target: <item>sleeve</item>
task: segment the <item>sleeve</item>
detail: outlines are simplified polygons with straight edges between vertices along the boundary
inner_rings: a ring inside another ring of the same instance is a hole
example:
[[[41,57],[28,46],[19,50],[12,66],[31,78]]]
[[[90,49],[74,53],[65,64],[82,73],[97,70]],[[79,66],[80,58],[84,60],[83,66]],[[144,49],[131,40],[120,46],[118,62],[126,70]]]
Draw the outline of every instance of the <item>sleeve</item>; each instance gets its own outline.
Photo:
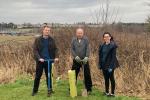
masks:
[[[36,61],[40,59],[40,57],[39,53],[37,49],[37,37],[34,42],[33,48],[34,58]]]
[[[116,48],[114,48],[112,49],[112,53],[111,62],[109,68],[113,69],[115,67],[113,66],[116,59]]]
[[[71,53],[75,59],[76,55],[77,56],[74,50],[74,40],[72,40],[71,45]]]
[[[86,53],[86,57],[89,57],[90,55],[90,45],[88,39],[86,41],[87,46]]]
[[[55,40],[53,40],[54,44],[55,57],[55,58],[59,58],[59,56],[58,49],[56,45]]]
[[[101,58],[100,57],[100,50],[101,46],[100,44],[98,53],[99,55],[99,60],[98,65],[100,65]]]

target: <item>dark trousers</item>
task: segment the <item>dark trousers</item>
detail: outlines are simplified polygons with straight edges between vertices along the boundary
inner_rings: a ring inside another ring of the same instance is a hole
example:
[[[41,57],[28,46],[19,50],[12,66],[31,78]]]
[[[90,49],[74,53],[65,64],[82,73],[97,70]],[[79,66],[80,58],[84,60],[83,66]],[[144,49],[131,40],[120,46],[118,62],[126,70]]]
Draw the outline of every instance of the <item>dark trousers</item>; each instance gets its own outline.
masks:
[[[91,91],[92,84],[90,70],[88,61],[86,65],[84,65],[84,74],[85,84],[87,91]],[[75,61],[77,60],[73,60],[73,63],[72,70],[75,70],[76,74],[76,80],[77,82],[77,77],[80,70],[80,66],[81,67],[83,66],[77,62]]]
[[[111,82],[111,93],[114,94],[115,86],[114,72],[114,69],[113,71],[109,73],[108,70],[104,70],[103,68],[102,72],[103,70],[103,73],[105,81],[105,87],[106,93],[109,93],[109,78]],[[102,63],[102,68],[104,64],[105,63]]]
[[[39,61],[36,63],[36,75],[35,75],[35,80],[34,80],[34,88],[33,88],[33,92],[37,92],[39,87],[40,80],[43,72],[43,68],[45,70],[45,75],[46,75],[47,88],[48,87],[48,62],[40,62]],[[50,62],[50,71],[51,71],[51,69],[52,67],[51,67],[52,66],[52,63]],[[52,81],[50,80],[50,87],[52,89],[52,85],[51,84]],[[51,77],[51,72],[50,72],[50,77]],[[51,79],[51,78],[50,78]]]

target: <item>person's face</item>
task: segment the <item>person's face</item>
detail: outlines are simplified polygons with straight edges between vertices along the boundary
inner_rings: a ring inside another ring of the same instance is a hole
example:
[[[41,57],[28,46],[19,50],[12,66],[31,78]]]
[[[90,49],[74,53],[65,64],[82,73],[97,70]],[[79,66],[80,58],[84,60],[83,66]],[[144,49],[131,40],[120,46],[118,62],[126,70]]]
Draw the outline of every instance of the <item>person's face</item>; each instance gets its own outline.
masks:
[[[104,37],[105,42],[110,42],[111,36],[110,38],[109,34],[105,34]]]
[[[46,36],[48,36],[50,33],[50,28],[45,27],[43,31],[43,35]]]
[[[76,36],[79,38],[77,39],[82,39],[83,35],[83,31],[82,30],[78,30],[76,34]]]

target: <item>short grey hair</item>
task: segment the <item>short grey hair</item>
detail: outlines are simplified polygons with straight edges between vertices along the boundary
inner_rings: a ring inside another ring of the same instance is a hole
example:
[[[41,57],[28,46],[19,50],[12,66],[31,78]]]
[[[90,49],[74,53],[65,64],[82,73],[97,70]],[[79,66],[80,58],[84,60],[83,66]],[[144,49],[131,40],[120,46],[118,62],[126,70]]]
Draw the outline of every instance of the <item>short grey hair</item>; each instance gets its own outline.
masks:
[[[84,33],[83,29],[82,28],[78,28],[77,30],[76,28],[76,32],[77,34],[78,30],[82,30],[82,33]]]

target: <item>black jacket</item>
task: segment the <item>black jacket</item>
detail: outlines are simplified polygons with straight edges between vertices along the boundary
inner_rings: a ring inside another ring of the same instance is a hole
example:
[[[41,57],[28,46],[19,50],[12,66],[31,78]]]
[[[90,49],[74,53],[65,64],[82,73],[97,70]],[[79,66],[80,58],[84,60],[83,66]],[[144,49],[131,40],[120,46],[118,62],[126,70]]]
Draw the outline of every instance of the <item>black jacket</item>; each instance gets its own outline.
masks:
[[[34,44],[33,51],[34,55],[33,59],[34,57],[35,61],[38,61],[40,58],[40,54],[42,50],[44,45],[43,36],[44,35],[41,36],[36,38]],[[49,49],[50,59],[54,59],[59,57],[58,51],[58,47],[57,49],[55,42],[53,38],[49,36]]]
[[[116,48],[118,47],[116,43],[112,41],[110,41],[110,43],[107,53],[105,63],[104,70],[108,70],[108,68],[110,68],[114,70],[118,67],[119,67],[119,65],[116,55]],[[102,53],[103,47],[105,43],[104,43],[100,45],[99,48],[99,64],[101,70],[102,68],[102,58],[103,54]]]

